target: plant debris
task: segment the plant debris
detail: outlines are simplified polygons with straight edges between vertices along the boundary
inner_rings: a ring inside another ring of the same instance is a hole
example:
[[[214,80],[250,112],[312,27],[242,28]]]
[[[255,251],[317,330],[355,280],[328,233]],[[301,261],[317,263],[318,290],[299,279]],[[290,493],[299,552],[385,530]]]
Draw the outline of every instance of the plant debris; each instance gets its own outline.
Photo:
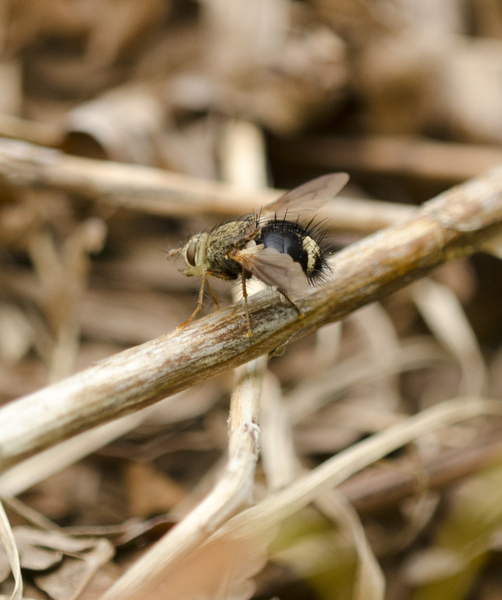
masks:
[[[0,14],[0,492],[0,598],[68,600],[212,599],[357,600],[489,600],[500,597],[502,412],[502,286],[502,123],[501,100],[502,12],[495,2],[292,0],[80,0],[4,0]],[[198,282],[183,275],[181,262],[165,258],[194,234],[252,212],[309,179],[338,170],[350,173],[349,186],[316,215],[337,251],[326,283],[298,296],[304,319],[272,290],[249,289],[253,337],[248,337],[238,287],[212,279],[222,310],[215,314],[206,300],[199,319],[177,331],[195,308]]]

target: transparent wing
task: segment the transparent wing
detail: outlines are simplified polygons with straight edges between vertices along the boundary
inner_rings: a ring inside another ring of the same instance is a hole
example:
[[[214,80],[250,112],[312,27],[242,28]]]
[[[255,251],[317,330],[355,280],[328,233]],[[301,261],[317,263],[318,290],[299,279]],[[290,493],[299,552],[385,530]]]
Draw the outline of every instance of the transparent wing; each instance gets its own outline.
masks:
[[[279,218],[287,218],[293,220],[297,217],[304,216],[320,209],[325,203],[336,195],[345,186],[349,179],[348,174],[342,172],[322,176],[312,180],[292,190],[287,192],[275,201],[263,207],[261,215],[268,217],[275,214]]]
[[[282,291],[295,293],[303,290],[309,287],[308,280],[300,264],[296,262],[287,254],[279,252],[272,248],[265,248],[261,245],[256,245],[229,253],[229,258],[233,259],[263,282],[268,285],[275,287]]]

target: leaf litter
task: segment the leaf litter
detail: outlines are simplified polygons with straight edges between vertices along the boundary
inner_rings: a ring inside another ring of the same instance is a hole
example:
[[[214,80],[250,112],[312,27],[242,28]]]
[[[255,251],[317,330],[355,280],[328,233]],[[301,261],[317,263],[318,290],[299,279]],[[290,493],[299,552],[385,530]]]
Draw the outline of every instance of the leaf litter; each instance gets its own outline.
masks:
[[[437,2],[432,6],[401,2],[366,3],[211,0],[204,2],[153,1],[5,2],[0,15],[0,134],[5,140],[0,159],[0,398],[5,404],[133,346],[168,333],[191,314],[197,285],[163,257],[191,233],[211,228],[223,218],[209,180],[224,180],[259,197],[266,183],[289,188],[328,171],[350,170],[349,205],[343,218],[327,220],[333,240],[354,239],[415,212],[417,204],[502,162],[498,66],[502,52],[502,19],[494,4]],[[56,445],[45,439],[38,452],[0,475],[0,488],[12,529],[2,515],[0,593],[9,598],[244,598],[293,600],[297,588],[306,600],[385,597],[414,598],[494,598],[502,593],[497,568],[500,557],[500,413],[495,402],[502,397],[500,370],[500,243],[495,235],[478,246],[490,254],[447,265],[410,286],[288,346],[284,354],[268,361],[259,417],[256,398],[243,418],[233,402],[230,447],[228,437],[229,396],[246,398],[248,384],[259,399],[263,365],[238,385],[224,374],[147,409],[90,431],[75,430],[72,440]],[[133,202],[114,161],[125,164],[131,174],[136,165],[190,176],[166,197],[158,190],[157,171],[140,172]],[[57,165],[50,186],[35,168],[23,175],[18,161],[37,152],[36,144],[46,148],[45,165]],[[225,219],[246,213],[239,196],[231,196]],[[60,165],[56,150],[96,161]],[[226,306],[232,302],[230,286],[216,283],[216,293]],[[99,173],[107,174],[107,186],[95,188]],[[478,213],[471,215],[470,229],[479,226]],[[456,229],[456,218],[442,224]]]

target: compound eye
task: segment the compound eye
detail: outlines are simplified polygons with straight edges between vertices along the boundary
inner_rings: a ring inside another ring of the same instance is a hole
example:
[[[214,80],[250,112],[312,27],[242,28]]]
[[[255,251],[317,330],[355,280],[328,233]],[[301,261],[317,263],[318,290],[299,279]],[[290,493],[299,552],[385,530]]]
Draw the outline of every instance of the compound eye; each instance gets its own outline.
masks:
[[[195,260],[196,248],[196,242],[193,242],[189,244],[189,245],[186,252],[186,259],[188,263],[192,266],[196,266]]]

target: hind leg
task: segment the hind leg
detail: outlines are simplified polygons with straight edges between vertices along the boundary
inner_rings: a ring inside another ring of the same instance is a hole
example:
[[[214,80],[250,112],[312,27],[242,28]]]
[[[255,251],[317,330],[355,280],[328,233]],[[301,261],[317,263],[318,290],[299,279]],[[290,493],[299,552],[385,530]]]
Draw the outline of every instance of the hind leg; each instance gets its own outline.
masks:
[[[279,291],[283,297],[284,296],[295,309],[297,310],[299,318],[301,319],[305,316],[301,309],[290,297],[286,292],[279,290]]]

